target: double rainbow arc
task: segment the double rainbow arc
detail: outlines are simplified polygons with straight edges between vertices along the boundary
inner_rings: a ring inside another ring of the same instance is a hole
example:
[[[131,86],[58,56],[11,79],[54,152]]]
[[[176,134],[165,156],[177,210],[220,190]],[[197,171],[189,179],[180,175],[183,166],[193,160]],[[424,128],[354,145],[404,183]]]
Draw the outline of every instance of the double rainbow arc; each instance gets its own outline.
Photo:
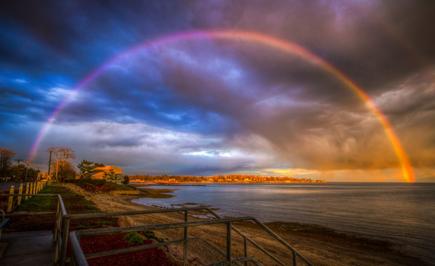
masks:
[[[414,182],[415,180],[413,169],[407,154],[404,149],[388,118],[382,112],[366,92],[341,71],[323,59],[296,43],[270,36],[262,33],[233,30],[208,30],[206,31],[191,31],[172,34],[147,41],[131,48],[115,56],[91,72],[82,80],[76,85],[75,90],[77,92],[84,89],[89,83],[99,76],[111,65],[121,60],[127,56],[133,55],[144,49],[154,46],[160,46],[169,44],[180,41],[188,41],[202,39],[235,40],[243,41],[260,44],[268,47],[273,48],[290,55],[296,56],[308,62],[317,66],[333,76],[342,83],[362,100],[368,109],[377,119],[382,126],[386,136],[392,147],[400,165],[403,180],[407,182]],[[65,107],[71,101],[71,96],[68,96],[58,105],[40,131],[35,140],[29,153],[29,161],[34,158],[43,139],[58,116]]]

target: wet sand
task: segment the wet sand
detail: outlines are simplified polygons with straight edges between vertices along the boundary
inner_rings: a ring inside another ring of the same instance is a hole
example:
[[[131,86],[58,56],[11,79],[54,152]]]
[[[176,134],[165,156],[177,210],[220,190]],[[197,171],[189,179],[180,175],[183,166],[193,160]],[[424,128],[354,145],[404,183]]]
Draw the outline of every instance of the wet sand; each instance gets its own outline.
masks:
[[[315,265],[425,265],[424,262],[403,253],[400,246],[387,242],[365,238],[356,234],[345,234],[321,226],[283,222],[273,222],[266,224],[269,226]],[[65,184],[68,188],[92,201],[100,209],[108,212],[113,211],[151,209],[157,209],[154,207],[135,204],[130,201],[134,198],[130,196],[113,195],[105,193],[91,194],[72,184]],[[256,226],[250,223],[239,223],[234,225],[261,245],[265,247],[282,260],[291,259],[289,252],[279,243],[270,238]],[[154,214],[156,215],[123,217],[118,220],[122,227],[150,223],[174,223],[182,221],[182,216],[175,214]],[[212,243],[224,249],[225,237],[225,229],[222,225],[192,228],[189,232],[189,236],[205,238]],[[189,260],[191,265],[202,265],[218,258],[220,254],[214,254],[199,241],[192,241],[189,246]],[[266,265],[274,265],[274,262],[269,259],[256,249],[249,247],[248,252],[261,260]],[[168,230],[157,233],[164,238],[175,238],[181,236],[182,232],[178,230]],[[234,255],[241,254],[243,245],[240,239],[234,233],[233,249]],[[175,258],[181,258],[181,247],[170,247]],[[193,220],[201,218],[189,217]]]

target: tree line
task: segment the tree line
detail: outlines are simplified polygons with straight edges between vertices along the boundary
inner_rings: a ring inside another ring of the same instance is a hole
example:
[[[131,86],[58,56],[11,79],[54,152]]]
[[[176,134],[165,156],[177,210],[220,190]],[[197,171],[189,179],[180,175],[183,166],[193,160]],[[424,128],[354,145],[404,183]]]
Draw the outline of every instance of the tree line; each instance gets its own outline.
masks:
[[[50,178],[59,182],[63,182],[76,179],[92,179],[96,174],[100,174],[103,179],[111,182],[128,184],[129,180],[128,176],[117,173],[110,166],[108,169],[104,169],[105,165],[101,163],[83,160],[76,166],[72,163],[75,158],[75,153],[70,147],[51,147],[47,149],[48,155],[48,169],[47,173]],[[40,170],[30,166],[30,162],[22,159],[15,158],[16,154],[14,151],[4,147],[0,147],[0,180],[3,181],[24,182],[37,180],[40,175]]]
[[[161,183],[178,183],[176,182],[184,183],[182,182],[189,183],[249,183],[284,183],[288,182],[299,183],[317,183],[322,181],[318,180],[314,180],[307,178],[299,178],[284,176],[264,176],[258,175],[236,174],[231,174],[229,175],[201,176],[175,175],[140,175],[130,176],[130,180],[133,182],[138,181],[144,182]]]
[[[37,181],[40,171],[37,169],[30,167],[29,162],[23,159],[16,158],[16,153],[9,149],[4,147],[0,147],[0,179],[3,181],[11,181],[22,182]]]

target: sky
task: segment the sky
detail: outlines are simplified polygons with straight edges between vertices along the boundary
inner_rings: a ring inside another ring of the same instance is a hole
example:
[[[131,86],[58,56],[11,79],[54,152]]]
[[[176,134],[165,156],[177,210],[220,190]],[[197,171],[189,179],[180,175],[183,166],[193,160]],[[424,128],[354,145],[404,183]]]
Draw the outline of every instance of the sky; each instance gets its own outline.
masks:
[[[253,42],[207,38],[174,41],[145,46],[105,66],[104,70],[76,91],[78,84],[96,69],[118,55],[140,44],[182,32],[220,30],[232,30],[256,32],[298,44],[342,71],[365,91],[390,121],[412,164],[417,181],[435,181],[435,22],[435,1],[399,0],[381,1],[359,0],[336,1],[330,0],[296,1],[211,1],[130,1],[46,0],[43,5],[37,1],[3,1],[0,6],[0,146],[15,150],[17,157],[26,158],[39,133],[61,103],[68,100],[43,137],[31,164],[46,170],[47,148],[53,146],[69,146],[76,152],[76,163],[83,159],[121,166],[127,174],[171,174],[204,175],[238,173],[318,178],[330,181],[402,181],[399,162],[379,122],[362,101],[343,84],[323,69],[299,57]]]

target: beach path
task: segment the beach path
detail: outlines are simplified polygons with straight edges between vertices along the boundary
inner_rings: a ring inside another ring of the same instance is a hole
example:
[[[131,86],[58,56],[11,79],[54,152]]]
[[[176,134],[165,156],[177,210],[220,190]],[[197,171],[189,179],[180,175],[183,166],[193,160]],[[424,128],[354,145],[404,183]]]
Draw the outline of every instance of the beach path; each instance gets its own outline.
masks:
[[[7,233],[3,235],[2,242],[7,242],[8,244],[5,252],[0,260],[0,265],[7,266],[33,266],[52,265],[52,261],[54,252],[54,246],[52,240],[52,231],[28,231],[26,232],[19,232]]]

